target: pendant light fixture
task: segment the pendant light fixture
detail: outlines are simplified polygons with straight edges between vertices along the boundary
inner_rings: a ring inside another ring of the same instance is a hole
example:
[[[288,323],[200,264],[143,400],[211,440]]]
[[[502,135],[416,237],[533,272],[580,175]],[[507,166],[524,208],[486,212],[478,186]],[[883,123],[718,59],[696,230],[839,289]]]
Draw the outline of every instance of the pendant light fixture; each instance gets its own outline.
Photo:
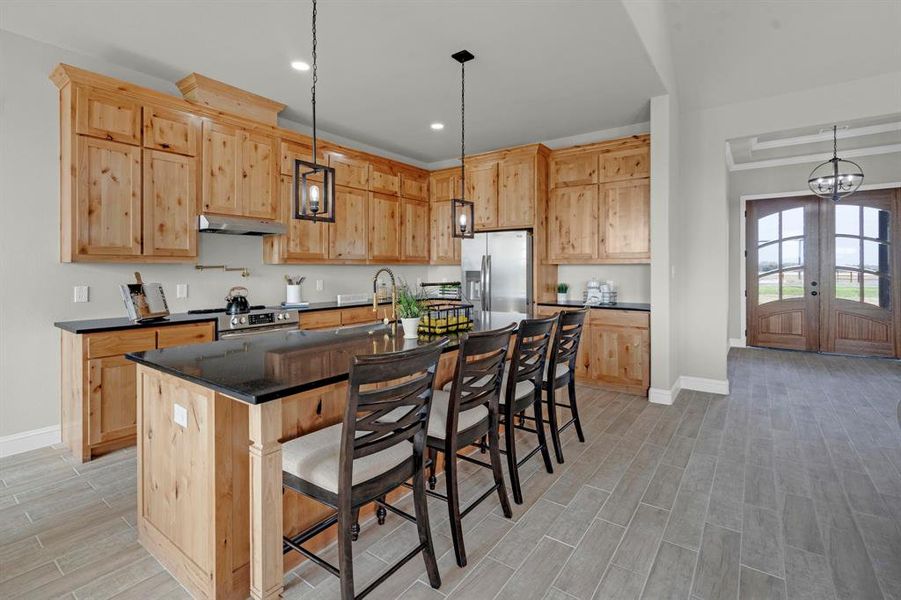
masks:
[[[837,126],[833,126],[833,158],[819,165],[811,172],[808,182],[809,187],[813,193],[820,197],[830,199],[835,202],[854,193],[861,185],[864,177],[861,167],[852,161],[837,158]]]
[[[474,203],[465,199],[466,184],[465,179],[465,63],[475,58],[473,54],[466,50],[462,50],[452,55],[452,58],[460,63],[461,67],[461,160],[460,194],[458,198],[453,198],[451,203],[453,228],[452,236],[456,238],[474,238]]]
[[[312,0],[312,83],[311,94],[312,116],[312,162],[299,159],[294,160],[293,194],[294,218],[319,222],[335,222],[335,169],[318,163],[317,158],[316,95],[316,87],[318,79],[317,66],[317,0]]]

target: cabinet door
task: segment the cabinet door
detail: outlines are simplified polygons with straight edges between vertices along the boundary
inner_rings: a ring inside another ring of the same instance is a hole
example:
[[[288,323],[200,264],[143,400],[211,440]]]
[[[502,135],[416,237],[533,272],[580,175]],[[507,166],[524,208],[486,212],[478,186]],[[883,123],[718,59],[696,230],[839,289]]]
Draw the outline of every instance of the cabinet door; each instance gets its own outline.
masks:
[[[312,146],[290,141],[280,141],[280,174],[293,176],[295,159],[303,160],[308,162],[312,162]],[[320,161],[324,163],[322,150],[318,151]],[[316,179],[321,181],[321,176],[317,176]]]
[[[400,259],[401,253],[401,215],[400,198],[393,195],[374,193],[370,193],[369,204],[369,258],[376,261],[396,261]]]
[[[329,224],[325,222],[314,222],[309,220],[293,218],[293,176],[281,176],[280,181],[281,205],[288,231],[284,238],[285,247],[284,252],[285,258],[298,261],[309,260],[324,260],[329,258],[328,234],[329,230]]]
[[[78,162],[76,221],[77,254],[82,255],[131,256],[140,255],[142,246],[141,219],[141,149],[135,146],[83,136],[77,136]]]
[[[452,209],[450,201],[431,202],[431,264],[454,264],[459,265],[461,261],[461,240],[452,236]]]
[[[240,129],[205,121],[203,127],[202,170],[202,202],[203,212],[231,215],[241,215],[241,206],[239,196],[238,170],[241,165],[241,152],[242,142]]]
[[[196,221],[197,181],[197,158],[145,149],[143,153],[143,167],[144,171],[143,188],[143,254],[152,256],[197,257],[197,225]]]
[[[605,153],[601,155],[601,182],[609,182],[650,177],[650,148],[646,146],[639,148]]]
[[[568,186],[578,186],[598,183],[598,154],[594,152],[583,153],[558,156],[551,156],[549,172],[549,188]]]
[[[152,106],[145,106],[143,110],[144,136],[144,147],[187,155],[195,157],[198,153],[202,122],[200,118],[185,112],[160,108]]]
[[[430,175],[430,198],[432,202],[441,201],[447,201],[460,196],[459,169],[449,171],[444,171]]]
[[[428,202],[404,199],[402,201],[402,248],[403,252],[402,257],[405,261],[413,262],[428,263],[429,259],[429,224],[430,216],[429,212],[430,206]]]
[[[389,163],[374,162],[369,164],[369,187],[370,191],[388,194],[398,194],[400,190],[400,178],[395,168]]]
[[[503,227],[532,227],[534,222],[535,191],[536,187],[535,160],[533,156],[517,158],[509,158],[500,163],[499,169],[498,226]]]
[[[598,185],[586,185],[558,188],[551,191],[549,203],[548,244],[548,260],[552,263],[581,262],[595,260],[598,256]]]
[[[243,215],[261,219],[278,219],[277,167],[276,162],[277,153],[275,140],[268,136],[245,132],[241,135],[241,183],[239,189],[239,198]]]
[[[92,445],[135,435],[136,429],[136,364],[121,356],[88,360],[89,411],[88,436]]]
[[[344,186],[359,189],[368,190],[369,186],[369,165],[368,161],[354,158],[338,151],[328,150],[324,154],[326,164],[334,168],[336,185]]]
[[[485,164],[477,164],[467,168],[465,175],[467,187],[467,199],[475,203],[474,212],[475,225],[477,229],[497,227],[498,177],[498,166],[496,162]]]
[[[400,193],[404,198],[418,200],[428,200],[428,177],[424,174],[402,172],[400,176]]]
[[[141,105],[137,102],[121,95],[84,86],[77,86],[76,91],[76,133],[134,145],[141,145]]]
[[[649,180],[628,180],[602,186],[602,200],[600,206],[603,236],[600,245],[600,257],[608,259],[621,259],[633,261],[646,261],[650,259],[650,242],[649,219],[650,213]]]
[[[368,244],[368,192],[362,190],[340,186],[336,188],[336,221],[329,224],[329,258],[334,259],[363,261],[367,258]]]
[[[593,324],[589,325],[590,344],[590,375],[592,379],[615,386],[629,386],[637,389],[647,386],[649,367],[649,337],[647,329],[642,329]]]

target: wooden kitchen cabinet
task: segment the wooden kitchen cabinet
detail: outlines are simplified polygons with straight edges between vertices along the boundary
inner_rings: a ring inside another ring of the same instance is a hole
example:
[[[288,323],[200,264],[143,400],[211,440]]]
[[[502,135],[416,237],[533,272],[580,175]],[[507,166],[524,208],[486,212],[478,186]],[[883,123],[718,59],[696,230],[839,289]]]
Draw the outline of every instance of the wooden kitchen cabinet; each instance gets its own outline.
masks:
[[[369,207],[368,192],[362,190],[340,186],[336,186],[336,221],[329,224],[329,259],[347,261],[364,262],[368,256]]]
[[[323,152],[326,165],[330,166],[335,169],[335,179],[336,185],[364,190],[369,190],[369,162],[363,159],[351,157],[344,153],[334,150],[327,150]]]
[[[498,207],[498,165],[496,161],[490,161],[486,163],[475,163],[471,166],[467,165],[465,176],[467,191],[467,200],[474,202],[474,217],[476,230],[497,227]]]
[[[143,146],[147,148],[191,156],[197,156],[200,150],[200,141],[202,134],[202,119],[187,112],[172,110],[148,105],[143,108],[143,119],[144,133]]]
[[[212,342],[215,338],[215,325],[212,321],[155,327],[140,327],[131,329],[81,334],[62,331],[61,425],[63,442],[69,447],[75,457],[84,462],[115,449],[134,444],[136,428],[136,364],[123,356],[128,353],[183,345]]]
[[[430,231],[431,245],[430,260],[431,264],[444,264],[459,265],[461,260],[461,240],[452,236],[452,207],[450,201],[431,202],[431,224]]]
[[[368,258],[373,261],[386,262],[397,262],[401,256],[402,231],[400,197],[393,195],[371,192],[369,199],[369,251]]]
[[[598,211],[598,189],[596,185],[584,185],[556,188],[550,193],[548,212],[548,260],[553,263],[582,262],[591,262],[598,258],[598,230],[599,226]]]
[[[418,263],[428,263],[430,246],[429,224],[430,220],[430,202],[402,198],[401,202],[402,212],[402,258],[405,262]]]
[[[640,147],[601,153],[600,158],[601,182],[609,182],[646,178],[650,176],[650,148],[648,144]]]
[[[552,154],[549,165],[549,185],[551,189],[568,186],[580,186],[598,183],[599,160],[598,153],[594,151]]]
[[[648,262],[650,258],[650,185],[648,178],[647,179],[627,180],[604,184],[601,188],[601,197],[599,211],[603,234],[600,246],[600,258],[611,260],[615,259],[625,262]]]
[[[255,218],[273,220],[278,218],[277,164],[277,146],[274,138],[260,134],[241,132],[241,162],[239,196],[243,215]]]
[[[320,262],[327,261],[329,257],[329,223],[293,218],[293,176],[281,175],[279,179],[280,206],[282,213],[282,220],[287,226],[287,234],[265,236],[263,243],[263,261],[268,264],[278,264]]]
[[[149,149],[143,149],[143,254],[150,256],[166,256],[197,257],[197,158]]]
[[[79,84],[75,91],[76,99],[75,116],[75,133],[92,137],[134,145],[141,145],[142,107],[139,102],[119,94]]]
[[[430,174],[429,180],[429,194],[431,202],[440,202],[449,201],[460,195],[460,169],[453,169]]]
[[[533,227],[535,220],[536,184],[536,160],[533,154],[524,156],[507,158],[499,163],[499,182],[497,212],[497,225],[502,228],[525,227]]]
[[[141,211],[141,148],[127,144],[84,136],[76,136],[76,160],[78,167],[76,182],[74,232],[75,257],[107,256],[111,257],[140,256],[142,252]]]
[[[402,197],[408,199],[429,201],[429,178],[427,172],[422,172],[400,171],[400,193]]]
[[[400,193],[400,177],[396,168],[390,161],[374,161],[369,163],[369,191],[395,195]]]

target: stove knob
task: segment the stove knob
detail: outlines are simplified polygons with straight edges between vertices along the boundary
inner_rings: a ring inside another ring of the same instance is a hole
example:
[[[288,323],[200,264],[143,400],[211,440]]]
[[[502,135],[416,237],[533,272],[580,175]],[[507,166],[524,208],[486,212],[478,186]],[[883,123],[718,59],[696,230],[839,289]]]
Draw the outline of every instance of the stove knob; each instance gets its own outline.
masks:
[[[287,318],[287,315],[283,313],[279,313],[277,318],[280,320],[283,320]]]
[[[247,321],[246,317],[240,317],[240,322],[241,324],[245,324]]]
[[[236,317],[232,317],[230,321],[230,323],[232,326],[236,326],[238,323],[238,318]]]

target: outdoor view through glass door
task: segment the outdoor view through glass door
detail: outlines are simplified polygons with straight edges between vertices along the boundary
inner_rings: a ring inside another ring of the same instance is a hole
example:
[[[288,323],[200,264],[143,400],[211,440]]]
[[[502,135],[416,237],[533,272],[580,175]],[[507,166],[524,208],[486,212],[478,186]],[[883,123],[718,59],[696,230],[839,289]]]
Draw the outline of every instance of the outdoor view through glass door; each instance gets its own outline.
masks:
[[[747,206],[747,336],[749,345],[788,349],[879,356],[901,356],[901,322],[898,232],[901,228],[901,189],[860,192],[837,204],[811,196],[750,201]]]

